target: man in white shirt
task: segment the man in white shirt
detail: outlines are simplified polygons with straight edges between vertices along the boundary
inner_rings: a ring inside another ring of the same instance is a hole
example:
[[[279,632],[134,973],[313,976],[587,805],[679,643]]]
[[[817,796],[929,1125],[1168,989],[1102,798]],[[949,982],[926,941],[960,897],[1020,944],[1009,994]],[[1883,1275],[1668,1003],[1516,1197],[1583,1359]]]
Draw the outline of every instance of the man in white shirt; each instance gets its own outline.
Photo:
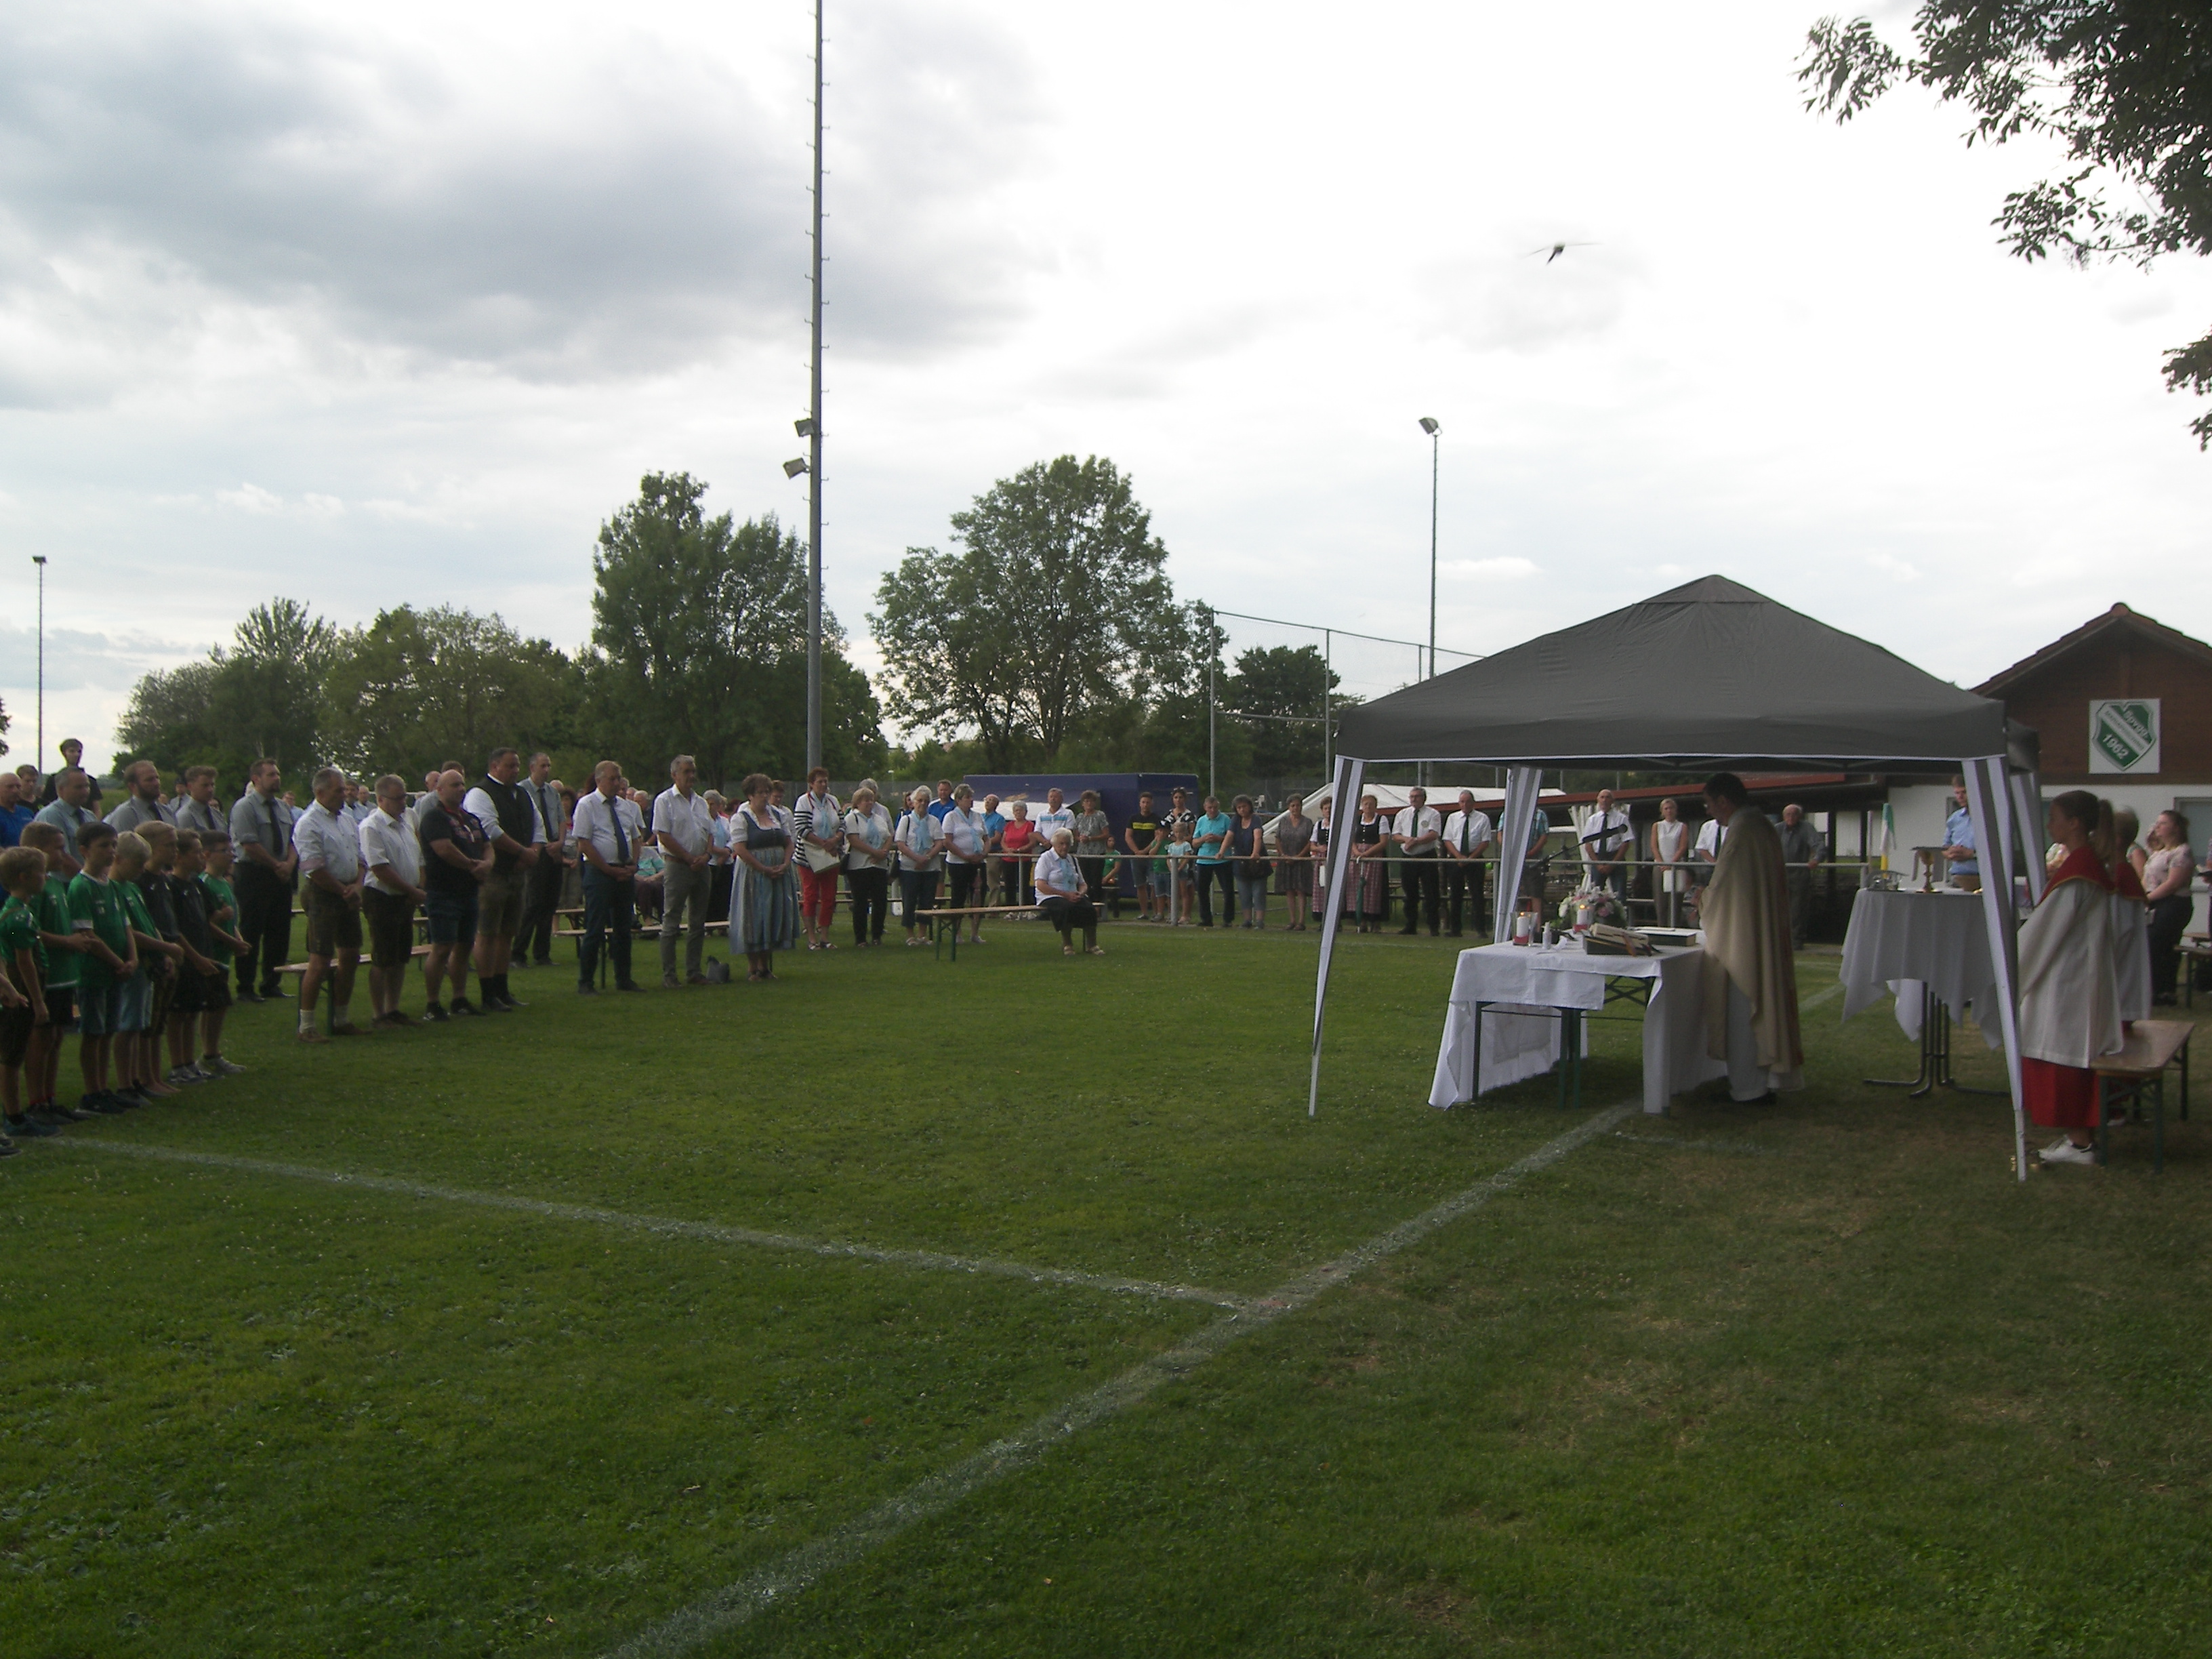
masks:
[[[1056,830],[1067,829],[1073,836],[1074,813],[1065,806],[1062,791],[1054,787],[1048,789],[1046,807],[1042,812],[1032,813],[1032,821],[1036,825],[1040,846],[1049,848]]]
[[[399,1011],[398,1004],[413,947],[413,916],[423,900],[419,839],[405,817],[407,800],[404,781],[392,774],[376,781],[374,806],[356,830],[364,884],[361,902],[368,939],[373,1025],[411,1026],[417,1023]]]
[[[611,950],[617,991],[641,991],[631,974],[631,933],[634,923],[634,887],[640,846],[647,832],[638,807],[622,793],[620,766],[613,761],[602,761],[594,768],[594,789],[577,801],[571,830],[584,862],[585,934],[580,952],[580,994],[596,994],[594,975],[610,928],[612,932]]]
[[[299,996],[299,1037],[301,1042],[318,1042],[326,1040],[314,1027],[315,1000],[326,977],[331,984],[331,1035],[342,1036],[363,1035],[349,1020],[349,1002],[361,950],[362,868],[358,827],[344,816],[346,777],[338,769],[325,766],[314,775],[313,802],[294,824],[293,842],[305,882],[307,963]]]
[[[1484,899],[1486,859],[1491,857],[1496,833],[1489,817],[1477,809],[1472,791],[1461,790],[1456,809],[1445,822],[1443,847],[1448,861],[1444,872],[1448,892],[1447,917],[1449,936],[1462,937],[1463,909],[1470,910],[1477,931],[1488,933]]]
[[[1429,934],[1437,936],[1440,931],[1440,894],[1438,854],[1444,826],[1440,814],[1427,805],[1425,790],[1417,786],[1408,792],[1408,805],[1395,815],[1389,840],[1397,856],[1407,861],[1399,866],[1406,918],[1401,934],[1412,935],[1417,933],[1420,908],[1425,906]]]
[[[1626,891],[1626,866],[1636,839],[1627,811],[1616,807],[1611,789],[1600,789],[1594,810],[1583,820],[1579,838],[1590,882],[1598,889],[1608,889],[1625,901]]]
[[[652,830],[664,853],[663,905],[659,933],[659,952],[664,988],[677,989],[677,936],[689,917],[685,945],[688,982],[694,987],[707,984],[702,968],[703,933],[711,892],[714,852],[711,807],[696,787],[697,770],[695,757],[679,754],[671,763],[672,786],[653,801]]]
[[[526,882],[548,836],[533,804],[519,781],[522,767],[517,750],[503,745],[492,750],[483,778],[464,796],[463,807],[477,819],[493,848],[494,867],[480,890],[474,956],[482,1005],[489,1012],[514,1012],[523,1006],[512,995],[507,981],[514,942],[520,927]]]

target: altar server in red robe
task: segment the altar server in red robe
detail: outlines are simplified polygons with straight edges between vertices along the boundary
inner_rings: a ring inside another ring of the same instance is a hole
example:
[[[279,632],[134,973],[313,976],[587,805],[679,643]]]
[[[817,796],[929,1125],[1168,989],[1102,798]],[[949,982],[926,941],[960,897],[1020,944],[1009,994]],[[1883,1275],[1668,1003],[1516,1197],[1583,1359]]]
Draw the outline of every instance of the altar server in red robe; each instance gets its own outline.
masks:
[[[2115,850],[2110,805],[2087,791],[2071,791],[2054,798],[2048,809],[2048,833],[2063,856],[2050,873],[2044,898],[2023,924],[2019,935],[2021,1053],[2025,1105],[2034,1123],[2066,1131],[2040,1154],[2045,1164],[2094,1164],[2099,1094],[2094,1063],[2123,1046],[2123,1030],[2115,968],[2112,857]]]

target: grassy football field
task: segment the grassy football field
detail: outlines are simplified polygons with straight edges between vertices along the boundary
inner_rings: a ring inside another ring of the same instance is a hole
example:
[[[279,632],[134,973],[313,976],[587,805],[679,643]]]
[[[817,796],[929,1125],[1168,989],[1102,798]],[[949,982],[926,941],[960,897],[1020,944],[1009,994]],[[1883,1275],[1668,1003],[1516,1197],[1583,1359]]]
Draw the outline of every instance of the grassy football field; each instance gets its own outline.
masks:
[[[568,969],[514,975],[520,1014],[304,1048],[286,1004],[238,1011],[228,1048],[250,1074],[33,1144],[1,1165],[0,1656],[647,1654],[759,1655],[2201,1655],[2212,1620],[2212,1136],[2170,1121],[2166,1171],[2151,1175],[2146,1131],[2118,1131],[2112,1164],[2011,1177],[2008,1107],[1962,1093],[1915,1102],[1858,1080],[1913,1069],[1887,1006],[1842,1024],[1832,952],[1801,957],[1810,1087],[1778,1108],[1683,1099],[1667,1119],[1615,1112],[1639,1091],[1635,1026],[1602,1025],[1579,1113],[1540,1079],[1448,1114],[1426,1108],[1452,942],[1352,937],[1340,950],[1320,1118],[1304,1113],[1315,936],[1108,928],[1106,958],[1066,961],[1041,927],[1004,923],[956,963],[892,946],[787,957],[781,982],[578,1000]],[[2001,1070],[1966,1036],[1962,1074],[1985,1085]]]

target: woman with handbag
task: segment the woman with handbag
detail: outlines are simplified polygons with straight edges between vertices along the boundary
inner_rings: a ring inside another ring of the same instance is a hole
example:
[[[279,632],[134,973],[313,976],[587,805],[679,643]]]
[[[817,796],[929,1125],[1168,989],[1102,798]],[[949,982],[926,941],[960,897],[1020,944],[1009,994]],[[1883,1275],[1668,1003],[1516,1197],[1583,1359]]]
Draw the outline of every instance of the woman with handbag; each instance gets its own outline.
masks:
[[[1239,794],[1232,802],[1232,818],[1224,850],[1233,861],[1239,908],[1243,911],[1242,927],[1264,929],[1267,899],[1267,884],[1272,874],[1272,864],[1265,856],[1263,833],[1251,797]]]
[[[836,948],[829,936],[836,907],[839,872],[845,848],[838,802],[828,790],[829,771],[819,765],[810,771],[805,790],[791,812],[800,855],[800,918],[811,951]]]

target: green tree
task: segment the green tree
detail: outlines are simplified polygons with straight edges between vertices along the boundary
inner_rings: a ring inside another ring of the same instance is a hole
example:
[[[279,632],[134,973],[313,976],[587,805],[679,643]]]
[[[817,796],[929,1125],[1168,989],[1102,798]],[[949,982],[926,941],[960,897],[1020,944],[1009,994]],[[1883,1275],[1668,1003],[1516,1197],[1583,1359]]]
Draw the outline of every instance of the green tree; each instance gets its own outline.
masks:
[[[2194,0],[1923,0],[1913,21],[1914,55],[1905,56],[1881,40],[1868,19],[1824,18],[1812,28],[1799,80],[1809,88],[1807,107],[1847,122],[1901,78],[1929,88],[1943,103],[1961,102],[1973,115],[1966,142],[1999,144],[2026,133],[2054,139],[2065,149],[2068,172],[2006,196],[1997,222],[2010,251],[2030,262],[2057,252],[2077,263],[2123,258],[2146,265],[2162,253],[2212,253],[2212,9]],[[2212,393],[2212,333],[2166,355],[2168,387]],[[2191,422],[2202,446],[2212,445],[2212,412]]]
[[[224,784],[240,787],[253,755],[243,740],[233,738],[218,728],[214,714],[214,696],[222,665],[212,656],[168,670],[155,670],[140,678],[114,735],[118,756],[153,760],[167,775],[195,763],[215,765]]]
[[[9,750],[4,736],[10,725],[9,718],[5,709],[4,700],[0,700],[0,755],[5,755]]]
[[[579,714],[580,684],[570,660],[547,641],[525,638],[497,615],[478,616],[465,609],[440,607],[420,611],[404,605],[380,613],[372,624],[349,636],[325,679],[324,718],[329,757],[364,776],[392,770],[413,784],[428,768],[448,758],[460,758],[471,771],[481,767],[495,745],[552,749],[573,743]]]
[[[1218,694],[1249,729],[1251,776],[1275,779],[1321,775],[1324,769],[1323,706],[1325,697],[1331,714],[1358,698],[1346,696],[1337,689],[1340,683],[1318,647],[1310,646],[1255,647],[1238,655],[1236,673]]]
[[[889,667],[888,708],[902,722],[947,737],[973,730],[996,770],[1051,760],[1081,726],[1121,704],[1146,705],[1163,681],[1173,677],[1174,592],[1164,569],[1166,553],[1127,482],[1109,460],[1063,456],[1000,481],[951,521],[957,553],[915,547],[880,584],[871,623]]]
[[[692,752],[709,783],[732,781],[755,768],[790,779],[805,769],[806,565],[804,545],[771,515],[735,525],[728,514],[708,519],[700,504],[708,486],[683,472],[641,478],[638,497],[601,526],[595,562],[593,652],[584,664],[587,694],[605,742],[639,782],[657,777],[674,753]],[[885,753],[875,700],[864,675],[842,657],[843,637],[833,615],[823,610],[823,763],[842,776],[876,764]]]
[[[274,757],[294,776],[323,757],[323,683],[333,661],[347,645],[349,635],[294,599],[278,599],[254,607],[235,629],[231,647],[215,647],[204,660],[142,676],[116,732],[119,753],[155,760],[166,771],[192,763],[215,764],[227,786],[242,786],[246,767],[260,756]]]
[[[216,730],[255,756],[273,758],[291,775],[324,758],[322,688],[331,666],[348,642],[345,633],[297,601],[281,598],[254,607],[235,629],[231,650],[216,647],[210,656],[218,667],[210,698],[210,718]]]

